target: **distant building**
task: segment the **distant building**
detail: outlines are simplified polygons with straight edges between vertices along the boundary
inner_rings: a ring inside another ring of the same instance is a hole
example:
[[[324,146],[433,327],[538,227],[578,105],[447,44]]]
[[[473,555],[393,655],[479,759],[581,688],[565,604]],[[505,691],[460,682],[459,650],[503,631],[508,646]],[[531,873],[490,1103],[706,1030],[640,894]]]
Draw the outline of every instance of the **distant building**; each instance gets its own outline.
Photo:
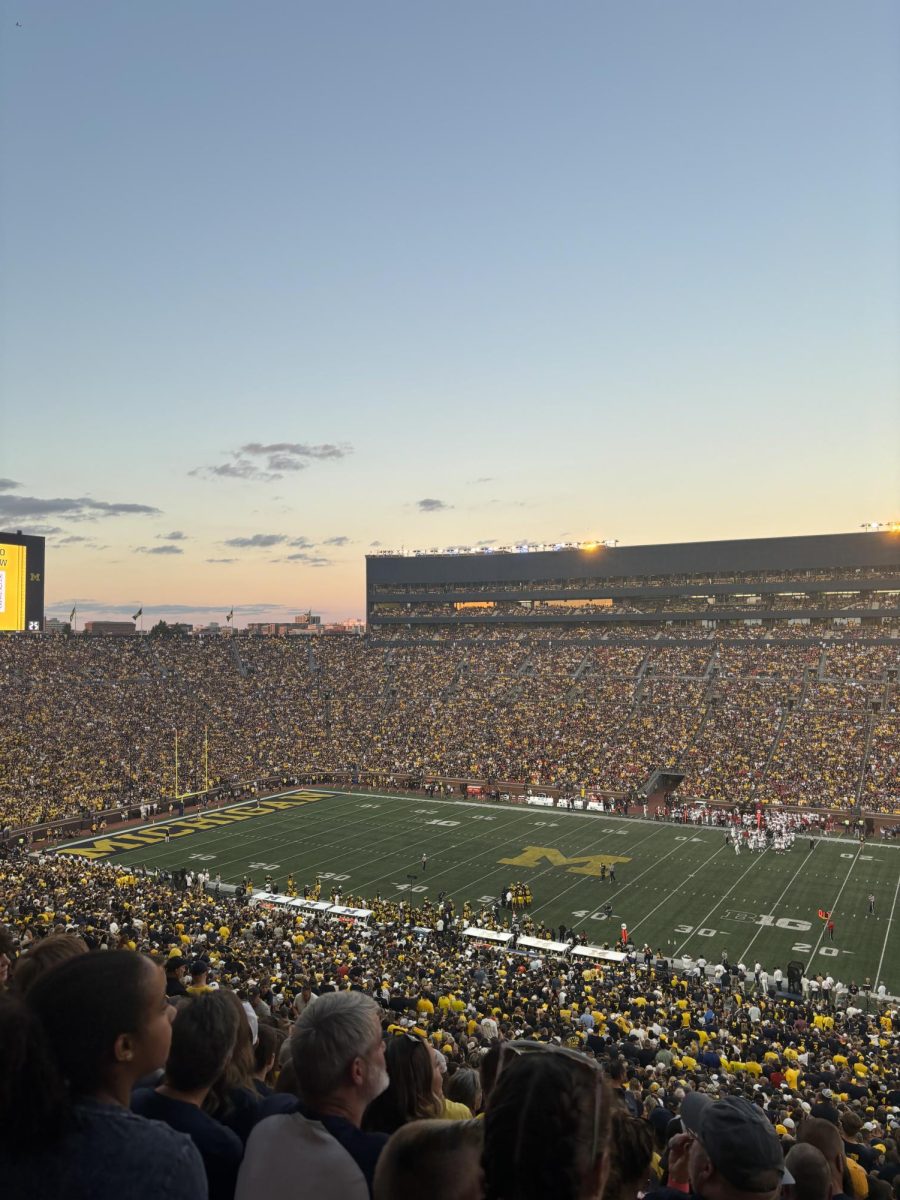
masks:
[[[324,633],[324,627],[320,624],[317,616],[312,623],[307,623],[305,618],[295,618],[294,622],[271,622],[247,623],[247,633],[252,636],[315,636]]]
[[[323,631],[325,635],[361,636],[365,631],[365,625],[363,621],[357,618],[350,618],[344,621],[330,624],[323,627]]]
[[[282,637],[314,637],[326,635],[361,635],[366,627],[361,620],[354,618],[339,623],[323,624],[320,615],[308,612],[294,617],[293,622],[252,622],[247,625],[246,632],[251,636]]]
[[[321,616],[308,611],[306,613],[298,615],[294,617],[294,626],[309,627],[321,625]]]
[[[44,624],[44,631],[50,633],[67,633],[71,631],[71,626],[69,622],[58,618],[46,618]]]
[[[133,621],[100,621],[87,621],[84,625],[84,634],[98,636],[131,636],[135,634],[135,625]]]

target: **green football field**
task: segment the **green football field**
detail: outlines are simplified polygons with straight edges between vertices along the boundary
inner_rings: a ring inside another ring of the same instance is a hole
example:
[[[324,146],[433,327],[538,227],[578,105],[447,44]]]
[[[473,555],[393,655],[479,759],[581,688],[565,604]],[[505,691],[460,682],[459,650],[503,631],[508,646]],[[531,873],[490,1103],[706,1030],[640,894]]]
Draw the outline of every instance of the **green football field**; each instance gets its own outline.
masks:
[[[338,883],[344,896],[406,898],[411,887],[415,897],[436,900],[440,891],[480,908],[515,879],[529,884],[535,897],[531,914],[555,929],[562,922],[586,933],[591,944],[613,943],[624,921],[636,944],[717,961],[726,949],[731,962],[759,960],[769,971],[795,958],[844,982],[886,984],[889,993],[900,994],[900,909],[900,846],[833,841],[798,840],[789,853],[734,854],[722,831],[552,809],[312,789],[288,792],[254,805],[245,805],[71,844],[60,852],[150,867],[204,869],[230,883],[249,875],[258,889],[270,873],[281,891],[290,872],[299,890],[319,874],[323,879],[323,898]],[[831,910],[835,924],[834,942],[828,940],[818,909]],[[616,883],[600,880],[602,866],[615,865]],[[867,915],[868,894],[876,896],[876,915]],[[611,903],[611,917],[601,910]]]

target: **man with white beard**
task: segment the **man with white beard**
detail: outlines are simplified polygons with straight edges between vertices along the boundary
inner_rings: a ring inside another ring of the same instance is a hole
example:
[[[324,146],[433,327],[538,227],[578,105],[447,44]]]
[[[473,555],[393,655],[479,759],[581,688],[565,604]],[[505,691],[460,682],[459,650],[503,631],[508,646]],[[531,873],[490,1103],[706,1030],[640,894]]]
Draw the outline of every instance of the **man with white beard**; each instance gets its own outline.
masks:
[[[348,1200],[361,1200],[370,1193],[378,1158],[388,1139],[386,1135],[361,1131],[364,1110],[389,1085],[379,1007],[374,1000],[357,991],[323,994],[299,1016],[291,1037],[291,1058],[302,1100],[289,1099],[290,1109],[264,1119],[251,1132],[238,1179],[235,1200],[255,1200],[262,1195],[272,1200],[295,1195],[300,1180],[305,1193],[322,1196],[340,1195]]]

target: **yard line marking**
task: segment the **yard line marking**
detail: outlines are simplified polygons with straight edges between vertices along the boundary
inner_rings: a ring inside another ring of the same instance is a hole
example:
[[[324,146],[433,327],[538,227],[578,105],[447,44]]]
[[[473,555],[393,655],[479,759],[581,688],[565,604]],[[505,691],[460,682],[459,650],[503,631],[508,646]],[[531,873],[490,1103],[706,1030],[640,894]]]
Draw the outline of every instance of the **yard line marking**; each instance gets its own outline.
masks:
[[[635,930],[672,898],[683,886],[697,875],[700,871],[705,869],[720,852],[727,847],[722,843],[711,856],[694,871],[686,877],[652,909],[641,917],[631,928],[631,933]],[[705,923],[705,919],[701,924],[701,928]],[[682,847],[674,847],[678,849]]]
[[[695,928],[705,928],[706,923],[722,903],[743,880],[768,854],[768,850],[765,850],[754,856],[755,860],[717,901]],[[671,957],[676,958],[680,956],[682,951],[694,935],[691,933],[685,940],[673,953]]]
[[[674,846],[669,852],[653,862],[643,871],[629,880],[629,882],[611,892],[610,897],[617,897],[651,871],[657,869],[659,864],[663,862],[673,854],[685,847],[679,844]],[[574,929],[589,919],[590,913],[589,916],[582,918],[571,927]],[[702,865],[706,865],[718,853],[718,849],[717,851]],[[595,906],[594,911],[601,906]]]
[[[857,847],[856,855],[851,863],[846,876],[831,907],[830,912],[834,912],[846,885],[856,865],[862,846]],[[823,922],[822,931],[810,957],[810,964],[818,952],[827,929],[827,922]]]
[[[523,914],[516,914],[520,916],[525,915],[533,917],[538,912],[557,901],[559,897],[572,888],[568,888],[538,905],[534,905]],[[529,876],[528,879],[529,886],[549,872],[560,869],[560,867],[552,863],[536,873]],[[609,834],[608,829],[605,834],[588,842],[587,846],[583,847],[589,855],[596,847],[602,849],[603,840]],[[552,843],[549,843],[547,848],[556,848],[559,842],[569,835],[562,835]],[[467,884],[464,887],[473,887],[478,880],[474,880]],[[585,878],[582,876],[573,886],[578,886],[579,883],[583,883]]]
[[[804,859],[800,869],[794,872],[781,894],[775,902],[767,916],[773,916],[777,908],[790,888],[797,880],[800,876],[809,858],[815,851],[810,849]],[[760,925],[756,933],[748,945],[741,954],[738,960],[740,962],[745,960],[748,953],[754,943],[762,931],[766,926]]]
[[[377,814],[355,812],[353,825],[349,842],[345,826],[338,825],[340,818],[333,809],[322,807],[305,817],[302,834],[291,841],[287,840],[282,819],[287,814],[269,814],[276,818],[276,828],[269,836],[254,838],[251,853],[258,858],[278,854],[281,859],[288,859],[293,863],[297,858],[294,848],[298,845],[314,852],[318,865],[310,864],[301,868],[314,874],[328,868],[321,860],[326,851],[335,855],[363,853],[349,846],[356,834],[384,828],[382,817]],[[230,869],[235,863],[247,867],[247,831],[240,824],[229,833],[226,825],[215,839],[215,846],[222,848],[216,857],[216,868],[227,881]],[[145,853],[135,860],[147,865],[170,856],[165,842],[159,842],[157,854]],[[364,848],[368,851],[397,838],[398,830],[395,826],[381,837],[367,841]],[[335,840],[316,842],[318,836],[332,837],[339,829],[342,835]],[[293,870],[301,870],[299,863]],[[197,831],[201,834],[213,831]],[[345,795],[348,800],[356,798]],[[236,881],[237,874],[230,877]],[[414,823],[411,833],[418,823]]]
[[[584,882],[585,877],[580,877],[577,881],[549,898],[540,904],[533,907],[529,912],[532,915],[551,905],[555,904],[565,895],[570,891]],[[656,833],[661,831],[657,829],[654,833],[649,834],[645,837],[636,842],[631,846],[621,848],[621,857],[626,857],[638,847],[654,837]],[[610,897],[616,896],[625,890],[650,870],[653,866],[642,872],[627,884],[623,884],[620,888],[618,885],[609,892]],[[587,916],[569,927],[575,929],[587,919]],[[548,870],[554,869],[551,865],[539,873],[541,875],[546,874]],[[599,905],[594,905],[591,911],[596,911]],[[655,862],[664,861],[660,859]]]
[[[439,845],[441,836],[447,836],[438,828],[419,839],[397,846],[391,852],[369,860],[368,866],[395,855],[399,851],[411,851],[421,846],[425,847]],[[497,831],[507,831],[512,825],[521,824],[523,818],[531,814],[519,811],[511,815],[511,819],[492,828]],[[359,884],[354,884],[355,888],[365,889],[384,880],[396,880],[396,872],[389,872]],[[486,854],[497,852],[499,848],[495,843],[478,854],[469,857],[468,862],[476,861]],[[435,871],[428,875],[428,880],[437,880],[453,867],[440,871]],[[556,841],[566,838],[571,830],[558,835]],[[453,831],[458,835],[464,832],[462,828]],[[440,861],[439,851],[434,857],[434,861]]]
[[[180,823],[197,816],[213,816],[218,813],[251,805],[257,800],[271,800],[294,796],[311,789],[294,787],[287,791],[282,791],[262,797],[251,798],[211,809],[191,812],[183,817],[159,813],[152,819],[129,827],[121,832],[131,833],[150,828]],[[54,852],[60,849],[78,846],[96,840],[101,837],[108,838],[116,836],[112,829],[83,838],[64,842],[54,847],[48,852]],[[163,797],[164,800],[175,799],[171,797]]]
[[[594,849],[594,847],[601,846],[606,837],[611,836],[617,832],[616,830],[610,831],[609,826],[605,825],[604,829],[598,836],[588,843],[586,848],[588,852]],[[567,839],[572,832],[571,826],[569,829],[557,835],[554,840],[547,842],[547,848],[557,848],[559,843]],[[553,864],[549,864],[547,867],[529,877],[530,884],[544,875],[553,870],[558,870],[559,868]],[[527,911],[527,915],[534,915],[536,912],[557,900],[559,896],[554,896],[543,904],[534,907]],[[473,887],[477,884],[479,876],[474,879],[470,882],[465,883],[458,888],[454,888],[454,891],[465,891]],[[658,829],[635,844],[635,846],[639,845],[653,837],[659,831]],[[444,870],[428,877],[431,878],[438,878],[442,874],[448,873]],[[511,822],[508,822],[503,825],[492,827],[495,828],[506,829]],[[471,863],[481,857],[480,854],[466,860]],[[526,810],[519,813],[520,817],[529,815],[530,810]],[[495,845],[493,849],[499,853],[501,848]],[[482,853],[490,853],[490,848]],[[498,866],[503,865],[498,862],[495,864]],[[586,849],[584,847],[579,847],[580,850]],[[624,849],[621,856],[625,855]]]
[[[216,869],[224,876],[233,864],[247,865],[247,831],[240,825],[228,833],[228,826],[222,827],[223,832],[215,841],[216,847],[222,847],[223,853],[216,855]],[[269,814],[276,818],[276,828],[272,834],[253,839],[251,853],[256,856],[270,856],[270,847],[283,858],[285,850],[295,843],[286,843],[285,832],[281,820],[286,814]],[[325,809],[318,809],[304,819],[304,845],[310,840],[311,826],[313,832],[317,830],[327,837],[335,830],[335,814]],[[376,829],[380,827],[379,817],[373,816],[368,819],[357,815],[353,833],[369,828]],[[155,855],[142,854],[137,862],[151,863],[156,859],[167,859],[169,849],[164,842],[159,842],[159,852]],[[341,853],[347,841],[342,838],[337,841],[323,842],[315,847],[317,854],[338,847],[336,853]],[[378,839],[368,845],[379,845]],[[381,841],[389,840],[389,833]],[[234,850],[238,851],[236,855],[230,854]],[[198,833],[214,832],[202,830]],[[316,820],[320,814],[323,820]]]
[[[883,948],[876,973],[875,987],[877,990],[881,975],[881,970],[885,955],[890,931],[898,896],[898,891],[900,891],[900,877],[899,875],[895,891],[891,911],[885,936]]]

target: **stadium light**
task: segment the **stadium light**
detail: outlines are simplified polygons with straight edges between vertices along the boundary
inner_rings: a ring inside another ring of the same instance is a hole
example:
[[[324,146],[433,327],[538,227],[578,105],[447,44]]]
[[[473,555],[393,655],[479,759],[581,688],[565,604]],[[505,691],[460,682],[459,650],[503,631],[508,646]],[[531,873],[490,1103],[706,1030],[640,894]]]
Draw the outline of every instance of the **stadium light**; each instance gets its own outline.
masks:
[[[596,539],[580,542],[534,542],[522,541],[507,545],[488,545],[478,544],[474,546],[454,545],[439,548],[417,549],[402,547],[398,550],[380,549],[368,556],[420,557],[427,556],[457,556],[461,555],[511,553],[523,554],[572,550],[594,551],[607,547],[618,546],[618,539]],[[866,524],[863,528],[889,528],[884,525],[879,526]],[[895,523],[891,528],[900,530],[900,523]]]

